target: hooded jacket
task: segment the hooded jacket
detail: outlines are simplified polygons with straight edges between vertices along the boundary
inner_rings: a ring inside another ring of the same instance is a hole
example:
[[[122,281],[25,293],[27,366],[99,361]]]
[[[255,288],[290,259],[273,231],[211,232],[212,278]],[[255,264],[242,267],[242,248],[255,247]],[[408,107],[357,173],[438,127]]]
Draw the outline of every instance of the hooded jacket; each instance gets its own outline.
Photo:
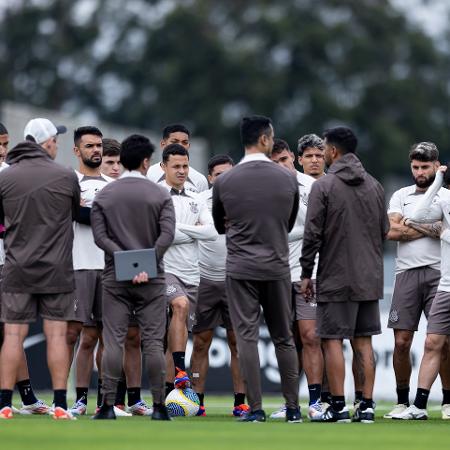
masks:
[[[317,302],[369,301],[383,298],[383,241],[389,229],[389,221],[385,208],[384,191],[380,183],[367,173],[355,154],[349,153],[344,155],[331,165],[326,176],[320,178],[313,184],[309,198],[302,251],[301,261],[303,278],[311,278],[316,253],[319,252],[319,259],[317,281]]]
[[[6,162],[11,165],[0,173],[0,223],[4,223],[6,230],[4,240],[6,256],[3,272],[3,292],[10,292],[39,294],[72,292],[74,289],[72,254],[73,232],[72,221],[80,202],[80,193],[78,181],[75,172],[54,162],[40,145],[30,142],[22,142],[9,151]]]

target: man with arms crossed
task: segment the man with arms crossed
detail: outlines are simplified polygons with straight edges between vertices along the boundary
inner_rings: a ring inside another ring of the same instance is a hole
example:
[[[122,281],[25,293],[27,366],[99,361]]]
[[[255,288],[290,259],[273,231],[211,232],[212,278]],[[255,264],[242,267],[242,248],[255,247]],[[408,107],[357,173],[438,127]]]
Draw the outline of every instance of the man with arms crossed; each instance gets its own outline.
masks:
[[[436,175],[434,182],[420,199],[410,217],[404,221],[407,226],[411,220],[417,223],[442,221],[441,242],[441,276],[436,295],[433,301],[429,312],[426,341],[418,378],[418,387],[414,403],[400,413],[392,416],[393,419],[414,420],[424,420],[428,418],[427,407],[428,398],[431,387],[438,375],[443,351],[447,351],[446,346],[450,330],[450,218],[450,192],[446,189],[442,189],[443,183],[448,184],[444,179],[445,173],[448,179],[447,166],[441,166]],[[450,405],[442,405],[442,418],[446,420],[450,419]]]
[[[325,161],[329,168],[326,176],[319,179],[313,184],[309,198],[301,257],[302,275],[302,294],[312,298],[314,288],[311,277],[313,272],[316,254],[320,253],[317,280],[317,331],[323,343],[327,375],[332,396],[331,405],[322,416],[321,420],[325,422],[350,422],[350,415],[345,403],[344,390],[345,366],[343,350],[343,339],[353,339],[353,346],[364,374],[363,399],[353,418],[356,422],[373,423],[375,405],[372,399],[375,370],[375,364],[371,336],[381,333],[378,299],[383,296],[383,240],[388,231],[388,220],[384,207],[384,191],[380,184],[366,172],[356,155],[357,139],[349,128],[337,127],[324,132]]]
[[[292,333],[292,305],[288,239],[288,234],[294,226],[298,211],[299,195],[296,177],[272,162],[269,158],[273,147],[274,132],[270,119],[262,116],[244,117],[241,122],[241,138],[245,151],[245,156],[239,164],[216,180],[213,192],[213,215],[215,225],[220,234],[227,234],[227,250],[226,281],[231,320],[236,336],[240,366],[251,411],[240,419],[249,422],[265,422],[266,416],[262,406],[262,399],[258,345],[261,308],[274,346],[280,372],[282,389],[286,402],[286,421],[294,423],[302,421],[298,402],[299,383],[297,354]]]
[[[411,372],[410,351],[414,334],[417,330],[422,311],[427,318],[439,284],[441,259],[440,244],[441,221],[430,224],[416,223],[410,220],[405,225],[405,220],[409,218],[433,181],[439,166],[439,152],[435,145],[429,142],[421,142],[413,146],[409,153],[411,169],[415,184],[396,191],[390,200],[388,213],[391,226],[387,239],[398,241],[397,250],[395,283],[390,312],[388,326],[394,330],[395,345],[393,355],[393,363],[397,386],[397,405],[383,417],[387,418],[402,413],[409,405],[409,387]],[[443,391],[443,405],[450,405],[450,360],[446,346],[442,354],[443,360],[440,369]]]
[[[182,145],[188,152],[190,148],[190,132],[183,124],[172,124],[166,126],[163,131],[163,135],[160,146],[163,151],[168,145],[175,144]],[[189,171],[189,175],[186,179],[184,187],[187,191],[198,193],[208,189],[208,184],[205,176],[190,166]],[[165,179],[165,173],[162,161],[151,166],[148,173],[148,178],[152,181],[159,183]]]
[[[166,188],[172,198],[176,215],[176,231],[174,241],[165,254],[164,261],[166,274],[167,294],[171,316],[167,335],[168,350],[166,354],[167,364],[166,393],[174,388],[181,388],[190,386],[190,381],[185,369],[185,354],[188,335],[194,325],[198,288],[200,281],[198,240],[214,240],[218,237],[211,215],[205,202],[200,200],[196,194],[186,192],[185,184],[190,172],[188,151],[181,144],[169,144],[163,151],[162,162],[165,178],[160,185]]]
[[[232,412],[234,416],[240,416],[249,409],[245,402],[245,392],[243,380],[240,374],[235,336],[230,319],[225,283],[225,272],[226,250],[225,236],[220,236],[214,241],[199,241],[199,255],[200,281],[196,314],[196,323],[193,329],[193,350],[191,360],[192,382],[193,388],[200,398],[200,409],[198,415],[205,416],[204,397],[204,391],[209,361],[209,351],[214,333],[214,329],[218,326],[226,327],[228,344],[230,349],[231,359],[230,363],[234,390],[234,407]],[[227,155],[215,155],[208,163],[208,181],[213,186],[217,177],[231,169],[234,165],[234,161]],[[213,188],[199,194],[199,198],[206,202],[210,213],[212,209],[212,196]]]
[[[29,323],[35,321],[38,313],[43,319],[43,325],[47,343],[47,359],[54,391],[54,402],[53,418],[58,419],[74,419],[67,409],[67,381],[69,370],[69,352],[66,344],[67,322],[71,316],[74,297],[74,283],[72,254],[73,236],[72,221],[78,211],[80,200],[80,191],[77,178],[73,170],[65,168],[51,160],[56,156],[58,128],[46,119],[35,119],[26,126],[25,136],[35,142],[22,142],[8,153],[6,161],[10,166],[3,171],[0,177],[0,222],[6,225],[5,243],[6,257],[3,271],[2,300],[2,320],[5,324],[5,335],[0,358],[1,384],[0,417],[8,419],[13,417],[11,406],[13,390],[19,367],[23,357],[23,343],[28,333]],[[50,143],[47,150],[37,143]]]
[[[175,216],[170,196],[159,186],[149,181],[146,177],[154,147],[145,136],[133,135],[122,141],[121,160],[126,171],[119,180],[106,186],[95,198],[92,209],[91,218],[94,237],[96,244],[105,251],[105,269],[103,273],[103,328],[104,350],[102,362],[103,370],[103,404],[94,419],[115,419],[114,406],[118,382],[122,376],[123,353],[130,317],[134,313],[141,331],[143,351],[147,358],[150,384],[153,397],[152,420],[171,420],[164,404],[164,387],[165,365],[163,349],[166,320],[165,280],[162,259],[174,236]],[[158,265],[158,273],[156,278],[149,279],[148,274],[143,272],[134,277],[132,281],[115,281],[114,251],[155,248]]]

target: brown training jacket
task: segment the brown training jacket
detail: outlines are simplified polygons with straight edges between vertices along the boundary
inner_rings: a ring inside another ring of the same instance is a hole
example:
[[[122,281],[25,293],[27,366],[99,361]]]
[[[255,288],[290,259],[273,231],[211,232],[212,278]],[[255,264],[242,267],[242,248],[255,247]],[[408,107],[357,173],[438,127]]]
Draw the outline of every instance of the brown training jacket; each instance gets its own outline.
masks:
[[[3,272],[2,290],[6,292],[25,293],[59,293],[72,292],[74,288],[72,253],[73,237],[72,221],[79,207],[80,201],[80,190],[76,174],[72,169],[66,168],[53,161],[40,145],[30,142],[22,142],[8,152],[6,162],[11,166],[0,172],[0,223],[4,223],[6,228],[4,240],[6,256]]]
[[[345,154],[330,166],[327,175],[320,178],[313,184],[308,203],[301,258],[302,278],[311,278],[313,270],[315,254],[319,252],[319,262],[317,280],[317,302],[365,301],[376,300],[383,297],[383,241],[389,229],[389,222],[385,207],[383,188],[378,181],[368,174],[355,154]]]

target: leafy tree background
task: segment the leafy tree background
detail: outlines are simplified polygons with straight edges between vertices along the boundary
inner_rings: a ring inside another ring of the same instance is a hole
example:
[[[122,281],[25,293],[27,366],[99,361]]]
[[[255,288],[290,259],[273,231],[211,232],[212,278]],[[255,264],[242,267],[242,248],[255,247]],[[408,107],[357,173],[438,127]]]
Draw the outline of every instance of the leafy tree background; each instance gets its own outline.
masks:
[[[237,158],[241,153],[237,123],[244,114],[259,113],[273,117],[277,136],[286,138],[293,148],[301,134],[320,131],[342,122],[354,128],[360,139],[360,155],[371,172],[381,179],[392,173],[408,174],[407,151],[412,143],[423,140],[435,141],[445,157],[450,145],[450,60],[447,37],[438,45],[420,29],[414,26],[387,0],[251,0],[212,1],[208,0],[55,0],[15,1],[3,8],[0,25],[0,98],[74,113],[87,113],[118,124],[158,130],[169,122],[183,121],[197,134],[206,138],[213,153],[231,153]]]

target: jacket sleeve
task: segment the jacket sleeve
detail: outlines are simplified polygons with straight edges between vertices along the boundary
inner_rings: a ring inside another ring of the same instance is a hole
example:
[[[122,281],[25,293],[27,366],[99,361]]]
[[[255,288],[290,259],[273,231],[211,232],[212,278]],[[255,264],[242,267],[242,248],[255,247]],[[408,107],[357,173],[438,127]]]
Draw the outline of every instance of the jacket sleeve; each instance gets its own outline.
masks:
[[[72,206],[72,220],[75,221],[79,213],[80,205],[80,200],[81,196],[80,187],[77,176],[76,176],[74,172],[73,172],[72,176],[73,180],[73,185]]]
[[[316,182],[313,184],[309,198],[303,239],[302,252],[300,262],[302,269],[302,278],[311,278],[313,273],[315,257],[320,248],[323,234],[327,209],[327,199],[320,184]]]
[[[155,244],[155,248],[158,261],[162,259],[165,253],[174,240],[175,232],[175,225],[176,221],[174,208],[173,203],[169,195],[168,194],[164,201],[161,211],[160,210],[159,223],[160,232]]]
[[[91,217],[91,223],[95,244],[100,248],[106,253],[110,255],[113,255],[115,251],[119,251],[123,250],[109,237],[108,232],[106,220],[103,210],[99,203],[94,201],[92,206]]]
[[[74,219],[77,222],[81,224],[87,225],[91,225],[90,215],[91,211],[91,207],[80,206],[76,215]]]
[[[226,220],[225,212],[223,204],[220,197],[219,184],[220,180],[216,180],[213,191],[212,206],[212,214],[214,225],[216,229],[219,234],[225,234],[226,230],[225,224]]]

